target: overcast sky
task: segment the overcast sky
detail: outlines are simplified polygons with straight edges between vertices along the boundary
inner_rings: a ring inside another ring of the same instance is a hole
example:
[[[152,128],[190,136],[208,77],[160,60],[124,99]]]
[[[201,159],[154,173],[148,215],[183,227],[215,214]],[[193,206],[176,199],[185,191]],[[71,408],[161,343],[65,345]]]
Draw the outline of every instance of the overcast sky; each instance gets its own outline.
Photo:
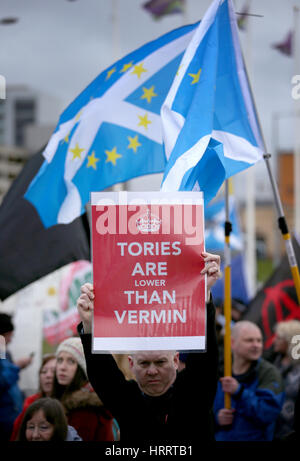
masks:
[[[144,0],[0,0],[0,17],[16,16],[20,19],[17,24],[9,26],[0,25],[0,73],[6,78],[7,84],[24,84],[58,97],[61,103],[57,107],[57,118],[63,109],[102,71],[117,59],[145,43],[176,27],[200,20],[211,2],[207,0],[187,0],[187,11],[185,15],[172,15],[155,22],[149,13],[142,8]],[[280,122],[280,143],[285,147],[292,146],[291,132],[287,125],[292,125],[292,119],[287,120],[283,114],[293,111],[293,101],[291,97],[291,78],[295,72],[294,60],[271,48],[271,44],[282,40],[293,26],[293,5],[300,5],[300,0],[251,0],[251,12],[264,16],[249,18],[249,31],[240,33],[241,41],[263,130],[269,150],[273,148],[271,126],[272,114],[278,112],[282,114]],[[240,11],[246,0],[235,0],[236,11]]]

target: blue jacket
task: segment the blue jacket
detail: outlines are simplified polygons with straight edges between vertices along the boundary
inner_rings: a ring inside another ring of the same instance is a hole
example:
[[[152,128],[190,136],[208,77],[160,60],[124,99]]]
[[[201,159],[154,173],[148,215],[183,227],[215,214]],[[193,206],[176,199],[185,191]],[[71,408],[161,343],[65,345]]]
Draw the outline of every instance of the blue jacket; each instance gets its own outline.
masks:
[[[232,375],[240,384],[235,394],[231,396],[231,407],[235,409],[234,415],[233,424],[229,426],[219,426],[217,419],[217,415],[220,409],[224,408],[224,393],[219,381],[214,404],[215,426],[215,439],[218,441],[269,441],[273,439],[276,420],[281,410],[284,399],[283,384],[281,376],[275,366],[263,359],[254,362],[248,371],[242,375]]]
[[[18,386],[19,374],[20,368],[7,359],[0,359],[0,439],[5,440],[9,438],[13,425],[13,423],[18,414],[22,411],[23,401],[23,395]]]

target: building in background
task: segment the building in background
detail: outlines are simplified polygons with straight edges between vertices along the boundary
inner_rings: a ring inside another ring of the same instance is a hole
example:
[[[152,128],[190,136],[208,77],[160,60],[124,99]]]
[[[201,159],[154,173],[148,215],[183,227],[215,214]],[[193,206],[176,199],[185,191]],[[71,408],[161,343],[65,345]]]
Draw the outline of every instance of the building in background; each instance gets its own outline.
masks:
[[[6,87],[6,99],[0,101],[0,203],[13,181],[19,173],[27,159],[45,145],[54,129],[61,109],[59,101],[52,96],[45,94],[22,85],[14,85]]]
[[[6,146],[0,145],[0,204],[4,196],[10,187],[13,180],[17,177],[21,170],[28,157],[28,152],[26,149],[13,146]]]
[[[277,233],[280,239],[280,232],[277,223],[277,214],[274,202],[273,194],[270,181],[265,163],[262,161],[250,168],[254,170],[255,214],[256,251],[258,259],[273,258],[274,253],[274,249],[278,243]],[[239,207],[241,226],[244,236],[246,236],[247,230],[247,177],[248,169],[234,177],[234,183],[235,197]],[[273,159],[271,159],[272,162],[271,167],[274,174],[276,174],[276,166]]]

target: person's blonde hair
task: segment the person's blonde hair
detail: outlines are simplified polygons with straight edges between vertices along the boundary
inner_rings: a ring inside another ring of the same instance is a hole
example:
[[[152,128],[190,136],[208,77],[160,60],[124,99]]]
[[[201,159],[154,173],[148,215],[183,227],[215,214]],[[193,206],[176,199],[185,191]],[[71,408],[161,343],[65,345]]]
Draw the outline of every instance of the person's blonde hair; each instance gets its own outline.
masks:
[[[277,323],[274,330],[278,337],[286,341],[288,345],[288,352],[290,356],[291,354],[291,349],[295,346],[292,342],[292,338],[297,335],[300,335],[300,321],[296,320],[287,320],[289,321],[284,321]]]

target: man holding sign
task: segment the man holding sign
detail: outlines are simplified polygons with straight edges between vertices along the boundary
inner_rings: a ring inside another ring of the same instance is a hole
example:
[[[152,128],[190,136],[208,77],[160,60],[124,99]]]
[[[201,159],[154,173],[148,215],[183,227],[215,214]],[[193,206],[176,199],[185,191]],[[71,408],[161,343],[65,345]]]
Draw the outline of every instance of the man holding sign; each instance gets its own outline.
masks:
[[[204,265],[201,254],[204,250],[204,206],[202,192],[183,191],[170,193],[154,192],[100,192],[91,194],[92,222],[92,238],[94,302],[92,351],[97,353],[110,352],[157,350],[205,350],[206,310],[206,298],[205,277],[200,275]]]
[[[127,381],[117,366],[112,354],[92,354],[92,323],[94,304],[94,290],[93,285],[87,283],[81,287],[82,293],[77,302],[78,311],[82,322],[78,327],[84,349],[89,379],[97,394],[119,423],[121,441],[128,440],[141,442],[158,440],[165,441],[201,441],[206,442],[214,439],[211,412],[217,385],[218,353],[215,330],[215,310],[209,290],[220,276],[220,256],[203,252],[201,256],[204,266],[200,274],[206,277],[207,300],[206,345],[206,352],[195,352],[188,354],[185,369],[178,374],[179,353],[171,350],[139,351],[135,352],[129,356],[129,363],[136,380]]]

